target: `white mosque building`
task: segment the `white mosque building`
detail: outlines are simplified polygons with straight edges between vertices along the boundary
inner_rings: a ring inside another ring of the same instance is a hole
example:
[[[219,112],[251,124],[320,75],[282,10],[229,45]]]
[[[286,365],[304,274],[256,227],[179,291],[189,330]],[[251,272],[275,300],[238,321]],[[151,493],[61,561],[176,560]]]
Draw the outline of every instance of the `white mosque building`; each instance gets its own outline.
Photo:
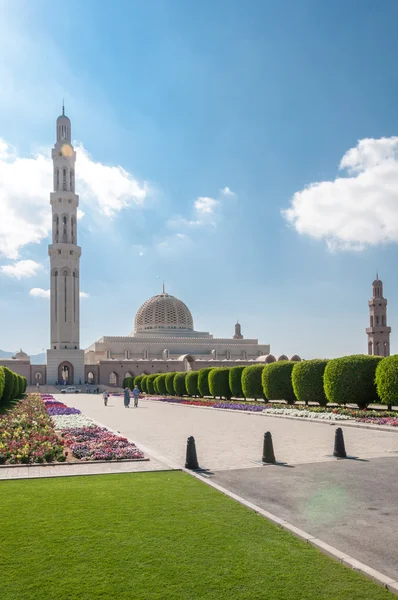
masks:
[[[156,295],[146,301],[136,312],[133,332],[125,336],[103,336],[85,350],[80,348],[80,264],[81,248],[77,245],[78,231],[77,212],[79,198],[75,191],[75,169],[76,153],[71,143],[71,122],[63,110],[56,123],[56,142],[52,150],[53,168],[53,191],[49,194],[52,213],[52,240],[49,246],[50,268],[50,313],[51,333],[46,365],[32,365],[28,356],[22,350],[11,359],[1,359],[0,365],[6,365],[27,378],[29,384],[56,384],[81,385],[87,383],[104,386],[121,386],[124,377],[161,372],[198,370],[204,367],[219,366],[250,365],[259,362],[273,362],[277,358],[270,354],[270,344],[259,344],[257,339],[245,339],[241,332],[241,325],[236,322],[234,335],[230,338],[216,338],[209,333],[195,330],[191,312],[184,302],[166,293],[164,286],[161,294]],[[283,355],[277,360],[287,360],[288,356]],[[301,360],[295,354],[290,360]]]

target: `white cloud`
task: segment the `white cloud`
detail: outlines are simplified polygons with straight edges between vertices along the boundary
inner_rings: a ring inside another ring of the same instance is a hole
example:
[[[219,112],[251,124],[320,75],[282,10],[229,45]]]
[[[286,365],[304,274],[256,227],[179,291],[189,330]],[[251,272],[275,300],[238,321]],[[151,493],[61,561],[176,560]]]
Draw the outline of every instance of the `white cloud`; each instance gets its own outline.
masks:
[[[31,260],[22,260],[13,264],[5,265],[0,266],[0,272],[10,277],[13,277],[19,279],[27,278],[36,275],[39,270],[43,268],[43,266],[35,261]]]
[[[32,288],[29,293],[31,296],[48,299],[50,298],[50,289],[44,290],[46,289],[38,288]],[[80,294],[80,298],[84,298],[84,299],[89,297],[89,294],[85,292],[81,291]]]
[[[92,198],[96,201],[101,212],[106,216],[113,216],[122,209],[132,205],[143,205],[148,194],[148,185],[137,181],[132,175],[120,166],[107,166],[98,162],[94,162],[89,154],[81,144],[76,147],[77,153],[77,162],[76,166],[77,176],[77,186],[80,194],[86,198]]]
[[[194,203],[194,207],[199,216],[213,214],[216,208],[219,203],[218,201],[210,197],[198,197]]]
[[[210,197],[199,197],[193,202],[192,213],[192,217],[189,219],[180,215],[176,215],[170,218],[167,222],[167,227],[174,229],[180,229],[198,228],[208,226],[216,227],[221,207],[221,201]]]
[[[49,150],[46,156],[42,153],[28,158],[19,157],[8,143],[0,137],[0,254],[11,259],[17,259],[21,248],[30,243],[38,243],[49,235],[51,227],[51,213],[49,195],[52,190],[52,163]],[[77,178],[76,187],[87,206],[96,206],[99,213],[111,217],[127,206],[143,204],[148,194],[148,185],[139,183],[132,175],[119,166],[111,167],[93,161],[82,145],[77,147]],[[82,217],[84,213],[79,209],[78,218]]]
[[[32,288],[29,293],[32,296],[36,297],[49,299],[50,297],[50,291],[49,289],[45,290],[41,288]]]
[[[375,139],[361,139],[356,147],[348,150],[341,159],[339,169],[347,172],[348,176],[337,177],[334,181],[316,182],[295,193],[292,199],[290,208],[282,211],[282,215],[297,232],[325,242],[330,250],[362,250],[367,247],[398,241],[398,137]]]
[[[221,188],[221,193],[225,196],[235,196],[236,194],[227,186],[225,186],[222,190]]]

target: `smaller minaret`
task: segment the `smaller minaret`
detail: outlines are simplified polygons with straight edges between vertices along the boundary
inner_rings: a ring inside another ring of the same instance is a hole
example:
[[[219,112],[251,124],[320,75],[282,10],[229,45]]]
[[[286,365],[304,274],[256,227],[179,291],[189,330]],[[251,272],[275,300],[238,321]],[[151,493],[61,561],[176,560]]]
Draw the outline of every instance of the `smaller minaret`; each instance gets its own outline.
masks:
[[[376,279],[372,285],[372,298],[368,301],[370,316],[370,326],[366,330],[368,338],[368,355],[390,356],[390,339],[391,327],[387,327],[387,300],[383,295],[383,285],[381,280],[379,280],[377,272]]]
[[[241,333],[241,326],[239,323],[238,318],[237,321],[235,325],[235,334],[233,337],[233,339],[243,339],[243,335]]]

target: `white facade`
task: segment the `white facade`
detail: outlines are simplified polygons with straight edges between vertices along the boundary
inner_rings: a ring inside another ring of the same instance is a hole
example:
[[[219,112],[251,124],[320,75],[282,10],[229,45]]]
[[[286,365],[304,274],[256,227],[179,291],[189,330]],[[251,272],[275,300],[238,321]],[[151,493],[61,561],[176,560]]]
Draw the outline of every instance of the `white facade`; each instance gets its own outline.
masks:
[[[259,344],[257,339],[244,339],[241,332],[239,323],[235,328],[235,335],[230,338],[215,338],[209,332],[194,331],[192,315],[187,306],[180,300],[166,293],[163,286],[163,292],[147,300],[137,311],[134,323],[134,331],[128,336],[109,336],[103,337],[86,349],[85,360],[86,365],[94,365],[101,361],[117,360],[148,361],[158,360],[167,361],[177,360],[186,355],[192,356],[193,360],[210,361],[250,361],[269,354],[271,347],[267,344]]]
[[[77,244],[77,212],[79,198],[75,191],[75,168],[76,154],[71,142],[71,124],[63,109],[61,115],[56,121],[56,142],[52,151],[53,167],[53,191],[50,195],[50,202],[52,209],[52,243],[49,247],[51,281],[50,288],[51,347],[47,352],[47,381],[51,384],[61,381],[70,384],[84,382],[84,351],[79,349],[80,313],[80,261],[81,249]]]

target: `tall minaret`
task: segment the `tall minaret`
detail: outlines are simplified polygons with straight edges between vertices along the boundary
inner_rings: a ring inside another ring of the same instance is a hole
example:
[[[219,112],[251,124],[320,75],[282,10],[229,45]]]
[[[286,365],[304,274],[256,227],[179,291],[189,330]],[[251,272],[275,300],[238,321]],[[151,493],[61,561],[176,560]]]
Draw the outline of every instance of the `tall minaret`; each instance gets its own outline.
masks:
[[[80,317],[79,311],[80,299],[79,289],[81,248],[77,244],[77,212],[79,198],[75,191],[75,169],[76,153],[71,143],[71,123],[62,106],[62,115],[58,117],[56,124],[56,142],[52,150],[53,170],[53,191],[50,195],[50,203],[52,207],[52,242],[49,246],[51,280],[50,293],[51,319],[51,349],[47,351],[47,382],[51,384],[58,382],[68,384],[84,383],[84,351],[79,349],[79,339]]]
[[[243,339],[243,335],[241,333],[241,326],[237,318],[237,321],[235,325],[235,333],[233,337],[233,339]]]
[[[370,314],[370,326],[366,330],[368,337],[368,355],[390,356],[390,338],[391,328],[387,326],[387,299],[383,297],[383,286],[382,282],[376,273],[376,279],[372,285],[372,297],[368,302]]]

